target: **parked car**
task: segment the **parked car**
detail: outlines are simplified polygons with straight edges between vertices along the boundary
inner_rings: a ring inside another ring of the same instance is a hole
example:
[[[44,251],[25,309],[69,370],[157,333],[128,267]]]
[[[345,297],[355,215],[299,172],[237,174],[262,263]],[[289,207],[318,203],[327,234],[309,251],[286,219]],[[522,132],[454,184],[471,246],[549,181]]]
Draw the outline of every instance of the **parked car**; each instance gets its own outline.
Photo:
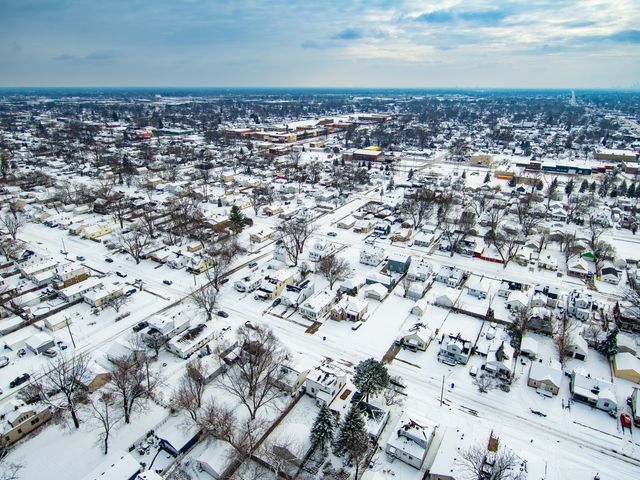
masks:
[[[258,266],[258,263],[254,261],[254,262],[249,263],[248,266],[249,268],[253,268]]]
[[[127,274],[119,271],[115,271],[116,275],[122,278],[128,277],[127,276]]]
[[[133,288],[131,289],[130,289],[125,292],[125,296],[129,297],[130,296],[136,293],[138,291],[134,288]]]
[[[272,306],[272,307],[276,307],[277,306],[281,303],[281,299],[279,298],[277,298],[273,301]]]
[[[476,377],[478,373],[478,367],[474,366],[471,366],[469,370],[469,375],[473,377]]]
[[[217,315],[223,318],[228,318],[229,316],[230,315],[226,312],[222,310],[221,310],[217,312]]]
[[[173,282],[170,280],[165,279],[164,281],[163,279],[163,284],[168,285],[172,285]]]
[[[9,357],[5,356],[1,356],[0,359],[0,368],[7,366],[10,362],[10,361]]]
[[[105,260],[105,262],[109,263],[113,263],[115,261],[111,258],[107,257]]]
[[[229,282],[229,278],[227,277],[222,279],[221,279],[219,283],[220,285],[227,284],[225,283]]]
[[[337,233],[333,231],[329,231],[327,234],[328,236],[333,237],[337,237]]]
[[[256,327],[252,322],[247,320],[245,323],[245,325],[247,328],[255,330],[256,328]]]
[[[49,349],[44,351],[42,354],[43,355],[47,357],[52,358],[56,357],[58,352],[52,348]]]
[[[628,413],[624,412],[623,411],[620,415],[620,419],[621,425],[623,428],[627,428],[631,429],[632,425],[632,421],[631,417]]]
[[[23,373],[25,374],[20,375],[10,382],[10,388],[14,388],[26,382],[30,379],[30,375],[27,373]]]
[[[133,331],[135,332],[139,332],[140,331],[148,326],[148,322],[146,321],[141,321],[133,327]]]
[[[85,261],[85,258],[86,257],[82,256],[78,255],[80,256],[76,256],[76,260],[81,261]]]
[[[398,376],[391,376],[389,379],[390,384],[400,388],[403,389],[407,387],[406,383],[402,377]]]

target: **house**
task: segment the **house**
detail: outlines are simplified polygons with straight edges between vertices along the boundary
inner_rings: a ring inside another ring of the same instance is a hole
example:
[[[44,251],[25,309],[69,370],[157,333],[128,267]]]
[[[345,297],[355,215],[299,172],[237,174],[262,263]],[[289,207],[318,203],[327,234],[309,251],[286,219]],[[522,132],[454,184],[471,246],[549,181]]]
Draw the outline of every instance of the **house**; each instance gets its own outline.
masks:
[[[619,285],[621,278],[621,272],[613,266],[608,266],[601,269],[601,274],[602,280],[613,285]]]
[[[76,263],[70,263],[65,265],[57,267],[55,270],[54,283],[56,289],[62,289],[85,280],[89,277],[89,273],[85,267]]]
[[[425,282],[430,276],[432,272],[432,268],[430,264],[423,259],[420,259],[419,261],[411,263],[407,272],[407,278],[411,281],[416,282]]]
[[[308,278],[296,285],[286,285],[284,292],[280,295],[281,304],[288,307],[290,306],[296,308],[313,295],[315,288],[313,281]]]
[[[360,251],[360,263],[366,265],[376,267],[383,261],[385,257],[385,253],[384,249],[371,245],[367,245]]]
[[[331,320],[361,321],[366,315],[368,311],[368,304],[366,301],[344,295],[331,310]]]
[[[214,438],[209,438],[204,446],[204,450],[196,457],[195,462],[198,469],[207,474],[215,480],[220,480],[231,463],[236,451],[234,447],[226,441]]]
[[[532,359],[534,359],[538,356],[539,350],[539,344],[537,340],[533,336],[527,332],[522,337],[520,345],[520,352],[522,355]]]
[[[467,287],[467,293],[470,295],[482,300],[487,298],[489,291],[489,282],[483,277],[474,279]]]
[[[507,309],[513,312],[521,311],[527,308],[529,301],[528,296],[524,292],[520,291],[510,291],[506,304]]]
[[[82,296],[85,302],[95,308],[100,308],[108,304],[113,300],[122,296],[123,294],[123,285],[120,283],[113,282],[85,292]]]
[[[602,410],[607,411],[615,411],[617,408],[617,404],[614,385],[612,383],[593,377],[589,374],[578,372],[575,368],[571,374],[570,390],[574,401],[585,403]]]
[[[510,344],[508,340],[496,339],[492,343],[489,348],[486,361],[484,365],[485,372],[500,377],[510,378],[514,372],[515,354],[514,348]]]
[[[336,249],[335,244],[329,241],[322,238],[318,238],[313,245],[309,253],[309,257],[311,261],[317,262],[330,255],[334,253]]]
[[[631,408],[634,422],[635,426],[640,426],[640,388],[634,387],[631,397]]]
[[[0,445],[6,448],[24,437],[34,430],[43,425],[52,418],[53,408],[38,404],[34,404],[28,405],[23,402],[16,399],[13,399],[0,406]]]
[[[617,353],[613,359],[613,371],[615,376],[636,383],[640,383],[640,359],[627,352]]]
[[[38,332],[25,341],[25,343],[27,348],[35,354],[37,355],[50,349],[55,346],[55,339],[46,333],[42,332]]]
[[[86,227],[82,230],[81,235],[83,238],[92,239],[96,239],[109,234],[112,233],[112,229],[110,225],[106,223],[99,223],[101,224],[91,225]]]
[[[412,229],[408,228],[403,228],[393,234],[392,239],[395,242],[405,242],[409,240],[411,236],[412,232]]]
[[[275,238],[276,234],[276,230],[270,227],[265,228],[258,227],[249,232],[249,238],[251,243],[257,244],[261,243],[270,239]]]
[[[583,292],[575,289],[570,292],[568,302],[567,313],[577,318],[578,320],[585,321],[590,318],[593,307],[593,298],[591,294]]]
[[[557,395],[561,385],[563,374],[561,366],[556,360],[551,360],[548,362],[532,362],[531,365],[527,382],[527,385],[536,389],[538,393],[548,396]]]
[[[80,299],[88,292],[103,285],[102,280],[96,277],[89,277],[89,278],[81,282],[72,285],[58,291],[58,293],[66,302],[70,303]]]
[[[450,334],[445,337],[441,344],[438,356],[438,361],[452,361],[459,364],[465,364],[468,362],[471,352],[472,343],[470,341],[466,340],[458,333],[457,335]]]
[[[543,269],[553,271],[557,271],[558,267],[558,263],[557,259],[552,257],[549,255],[545,255],[538,258],[538,266]]]
[[[329,312],[335,301],[336,295],[330,289],[326,289],[312,296],[300,306],[299,310],[302,316],[310,320],[317,321]]]
[[[341,370],[338,366],[330,362],[320,365],[309,372],[304,384],[306,393],[316,399],[318,406],[330,404],[346,384],[347,376],[345,372]]]
[[[373,231],[374,235],[383,236],[390,234],[391,226],[388,221],[380,221],[375,224],[374,227]]]
[[[418,322],[409,328],[401,333],[396,342],[406,347],[411,350],[418,350],[425,351],[435,336],[435,332],[426,324],[422,322]]]
[[[79,382],[88,392],[93,393],[110,381],[111,375],[108,370],[105,369],[93,360],[87,367]]]
[[[192,327],[178,335],[175,336],[167,342],[167,350],[181,358],[186,359],[206,345],[221,333],[209,323],[202,323]]]
[[[581,278],[585,278],[590,272],[591,274],[590,263],[582,257],[578,256],[573,258],[568,261],[567,267],[567,271],[568,275]]]
[[[357,233],[368,233],[372,230],[373,226],[373,222],[370,221],[372,220],[366,219],[361,219],[357,221],[356,221],[353,228],[353,231]]]
[[[413,245],[417,247],[429,247],[434,239],[434,234],[425,232],[420,230],[414,237],[413,241]]]
[[[417,470],[421,468],[436,431],[437,425],[418,419],[410,417],[404,413],[397,423],[394,431],[387,440],[385,447],[385,451],[388,455],[416,468]]]
[[[196,444],[200,436],[200,428],[192,422],[188,421],[186,413],[184,411],[170,417],[154,429],[154,433],[158,440],[158,446],[174,457],[176,457],[190,449],[194,445]]]
[[[343,229],[351,229],[356,223],[356,219],[352,216],[348,216],[336,222],[337,227]]]
[[[450,287],[457,288],[462,282],[464,278],[464,272],[456,267],[448,266],[442,266],[435,277],[435,281],[439,282],[444,283]]]
[[[376,300],[381,301],[385,299],[388,294],[388,289],[383,285],[379,283],[373,283],[366,286],[363,290],[365,298],[372,298]]]
[[[427,299],[422,298],[424,299],[421,299],[417,300],[412,308],[410,313],[419,317],[423,316],[426,312],[428,308],[428,303]]]
[[[291,393],[297,392],[305,382],[310,370],[300,371],[288,365],[282,364],[277,367],[280,369],[280,374],[276,376],[277,380],[274,379],[274,385],[281,390]]]
[[[104,480],[111,479],[136,480],[142,468],[139,462],[129,453],[125,453],[118,456],[117,459],[109,458],[101,463],[87,475],[86,474],[81,480]]]
[[[253,276],[249,275],[251,276],[246,276],[235,282],[234,283],[234,289],[237,291],[242,293],[247,292],[252,292],[259,288],[261,284],[262,280],[257,276]]]
[[[18,269],[25,278],[31,279],[34,275],[54,269],[58,265],[58,261],[52,258],[38,256],[34,255],[31,259],[17,264]]]
[[[187,330],[189,327],[191,319],[186,315],[180,313],[173,315],[162,314],[153,316],[148,322],[148,327],[141,331],[143,341],[148,345],[153,346],[158,344],[158,342],[163,343]]]
[[[285,269],[278,270],[264,277],[256,293],[256,298],[266,300],[272,300],[279,296],[285,288],[288,285],[292,284],[294,280],[294,274],[293,270]]]
[[[435,305],[445,308],[453,308],[455,304],[459,294],[459,292],[449,287],[445,292],[437,296],[434,301]]]
[[[411,256],[406,254],[394,252],[389,255],[388,260],[387,267],[388,271],[401,274],[405,274],[408,270],[411,263]]]
[[[411,282],[405,292],[405,297],[414,300],[418,300],[422,298],[428,289],[429,285],[427,282],[415,281],[417,282]]]
[[[576,335],[571,336],[571,341],[568,347],[570,353],[573,358],[580,360],[585,360],[588,354],[588,345],[586,340],[580,335],[576,334]]]

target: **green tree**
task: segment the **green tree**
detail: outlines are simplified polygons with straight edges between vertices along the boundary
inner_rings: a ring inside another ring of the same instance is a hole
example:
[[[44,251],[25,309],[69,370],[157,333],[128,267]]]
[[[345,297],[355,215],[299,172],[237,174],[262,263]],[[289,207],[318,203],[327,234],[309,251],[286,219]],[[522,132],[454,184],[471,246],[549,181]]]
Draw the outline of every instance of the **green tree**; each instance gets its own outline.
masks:
[[[325,405],[323,405],[320,410],[316,418],[312,428],[310,438],[312,446],[315,448],[319,447],[323,452],[329,444],[333,441],[336,421],[334,413]]]
[[[589,183],[586,179],[582,181],[579,191],[580,193],[584,193],[589,187]]]
[[[491,178],[489,172],[487,172],[484,178],[483,184],[484,182],[485,184],[490,182]]]
[[[573,179],[571,179],[566,183],[565,188],[565,192],[567,195],[571,195],[573,193],[574,189],[574,183]]]
[[[246,217],[242,214],[240,209],[237,205],[233,205],[230,212],[229,219],[232,225],[232,228],[236,234],[240,233],[246,224]]]
[[[365,424],[358,406],[353,406],[346,415],[342,423],[335,442],[334,443],[334,453],[339,456],[346,455],[348,461],[354,462],[356,469],[354,478],[358,478],[359,468],[360,463],[368,449],[368,435],[365,428]]]
[[[602,354],[607,357],[610,357],[614,355],[618,352],[617,337],[618,330],[619,329],[615,328],[609,332],[605,340],[596,345],[596,349]]]
[[[370,394],[375,396],[383,391],[389,384],[389,377],[387,369],[384,365],[373,358],[370,358],[359,363],[355,368],[355,374],[353,380],[354,384],[365,396],[367,402]]]

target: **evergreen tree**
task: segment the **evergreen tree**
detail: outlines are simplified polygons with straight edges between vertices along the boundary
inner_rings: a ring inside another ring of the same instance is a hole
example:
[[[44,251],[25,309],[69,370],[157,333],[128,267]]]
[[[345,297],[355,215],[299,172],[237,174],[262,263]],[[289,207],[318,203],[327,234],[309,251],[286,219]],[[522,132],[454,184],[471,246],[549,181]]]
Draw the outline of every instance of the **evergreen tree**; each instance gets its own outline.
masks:
[[[368,435],[365,428],[365,424],[358,406],[353,406],[346,415],[338,433],[337,439],[334,443],[334,453],[337,455],[347,455],[347,460],[354,462],[356,467],[356,478],[358,477],[359,465],[368,448]]]
[[[411,180],[412,179],[414,174],[414,170],[411,168],[408,173],[408,180]]]
[[[565,193],[570,196],[574,189],[574,183],[573,179],[570,179],[565,186]]]
[[[589,189],[589,190],[591,193],[595,193],[597,186],[595,181],[594,181],[590,184]]]
[[[373,358],[370,358],[361,362],[356,366],[353,381],[354,384],[365,396],[367,402],[370,394],[376,395],[382,392],[389,384],[389,377],[387,369],[384,365]]]
[[[310,441],[314,448],[318,447],[323,451],[333,440],[336,420],[334,415],[330,409],[325,405],[323,405],[320,410],[316,418],[311,431]]]
[[[222,201],[220,197],[218,197],[217,205],[220,209],[222,206]]]
[[[584,193],[589,187],[589,183],[586,179],[582,181],[579,191],[580,193]]]
[[[487,172],[484,178],[483,184],[484,183],[489,183],[491,178],[489,172]]]
[[[229,219],[232,225],[232,229],[237,233],[241,232],[246,224],[246,220],[245,216],[241,213],[240,209],[237,205],[233,205],[230,212]]]
[[[611,190],[609,194],[611,198],[616,198],[618,195],[618,188],[614,185]]]
[[[536,189],[539,191],[543,190],[544,186],[543,182],[540,179],[536,184]]]
[[[617,337],[618,330],[619,329],[615,328],[609,332],[605,340],[604,340],[597,345],[596,348],[600,353],[607,357],[610,357],[614,355],[618,352]]]
[[[629,185],[626,196],[632,198],[635,196],[636,188],[636,187],[635,183],[633,183]]]
[[[466,179],[467,173],[466,175],[466,170],[464,170],[461,176],[462,179]]]

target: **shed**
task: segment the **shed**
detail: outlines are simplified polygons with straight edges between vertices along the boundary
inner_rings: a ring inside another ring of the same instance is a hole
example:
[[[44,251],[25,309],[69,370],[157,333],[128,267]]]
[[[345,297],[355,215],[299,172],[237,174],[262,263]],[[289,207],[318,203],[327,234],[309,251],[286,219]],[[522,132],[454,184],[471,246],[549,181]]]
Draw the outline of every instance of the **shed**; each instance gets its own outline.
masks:
[[[32,351],[35,354],[39,354],[55,346],[55,342],[54,338],[44,332],[40,332],[27,339],[25,343],[28,349]]]
[[[618,353],[614,356],[613,363],[614,376],[636,383],[640,383],[640,359],[627,352]]]

